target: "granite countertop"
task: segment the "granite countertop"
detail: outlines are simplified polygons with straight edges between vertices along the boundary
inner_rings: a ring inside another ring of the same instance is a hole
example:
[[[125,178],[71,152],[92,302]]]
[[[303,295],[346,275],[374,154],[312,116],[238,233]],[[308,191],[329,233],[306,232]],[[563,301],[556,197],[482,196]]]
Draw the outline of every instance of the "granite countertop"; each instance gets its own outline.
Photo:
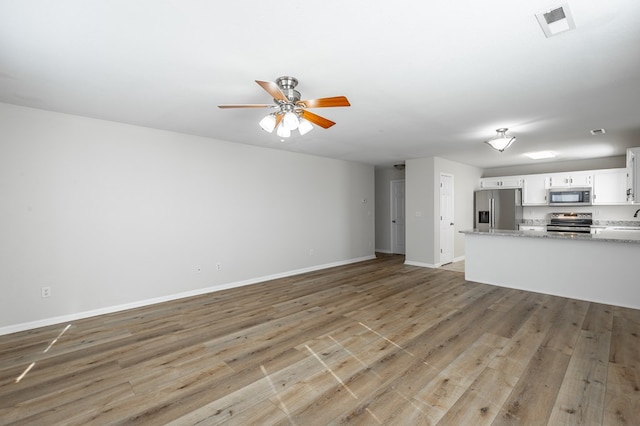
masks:
[[[460,231],[460,233],[493,236],[503,236],[516,237],[535,238],[558,239],[571,240],[600,241],[622,243],[629,243],[640,244],[640,230],[636,231],[632,230],[604,230],[597,234],[583,234],[561,233],[533,231],[507,230],[487,230],[472,229]]]
[[[592,227],[636,227],[640,229],[640,221],[609,220],[594,220]],[[524,219],[521,224],[528,225],[541,225],[546,226],[550,222],[546,219]]]

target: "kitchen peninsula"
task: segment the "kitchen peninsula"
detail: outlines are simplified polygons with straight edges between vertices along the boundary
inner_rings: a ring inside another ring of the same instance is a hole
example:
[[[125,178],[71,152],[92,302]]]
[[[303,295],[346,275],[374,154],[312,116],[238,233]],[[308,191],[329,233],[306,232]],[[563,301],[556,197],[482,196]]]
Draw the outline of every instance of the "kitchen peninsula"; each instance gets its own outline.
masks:
[[[595,234],[570,234],[506,230],[473,230],[461,231],[465,236],[465,278],[471,281],[601,303],[640,309],[640,231],[614,231]]]

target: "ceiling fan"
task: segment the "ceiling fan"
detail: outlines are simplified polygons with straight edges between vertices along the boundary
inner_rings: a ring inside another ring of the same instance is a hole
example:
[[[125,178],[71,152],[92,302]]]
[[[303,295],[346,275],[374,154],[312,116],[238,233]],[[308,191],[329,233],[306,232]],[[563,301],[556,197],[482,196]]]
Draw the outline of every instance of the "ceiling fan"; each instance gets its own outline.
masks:
[[[240,104],[218,105],[219,108],[271,108],[277,110],[265,116],[260,122],[260,126],[266,131],[271,132],[277,128],[277,134],[281,137],[289,137],[292,130],[298,129],[301,134],[305,134],[313,128],[312,123],[326,129],[332,126],[336,123],[309,111],[306,108],[341,107],[347,107],[351,105],[345,96],[340,96],[307,100],[301,100],[301,95],[295,88],[299,82],[295,77],[285,76],[279,78],[274,82],[255,80],[259,85],[273,97],[274,104]]]

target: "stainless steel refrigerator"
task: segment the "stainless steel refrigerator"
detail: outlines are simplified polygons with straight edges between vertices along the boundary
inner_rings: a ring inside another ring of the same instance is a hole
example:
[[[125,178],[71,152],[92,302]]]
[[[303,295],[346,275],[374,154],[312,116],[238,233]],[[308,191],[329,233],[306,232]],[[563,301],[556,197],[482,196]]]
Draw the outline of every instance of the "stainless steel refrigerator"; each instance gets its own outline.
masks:
[[[492,190],[482,190],[476,191],[474,195],[475,201],[475,213],[474,228],[481,230],[499,229],[508,230],[518,230],[518,224],[522,222],[523,213],[522,204],[522,196],[521,189],[494,189]]]

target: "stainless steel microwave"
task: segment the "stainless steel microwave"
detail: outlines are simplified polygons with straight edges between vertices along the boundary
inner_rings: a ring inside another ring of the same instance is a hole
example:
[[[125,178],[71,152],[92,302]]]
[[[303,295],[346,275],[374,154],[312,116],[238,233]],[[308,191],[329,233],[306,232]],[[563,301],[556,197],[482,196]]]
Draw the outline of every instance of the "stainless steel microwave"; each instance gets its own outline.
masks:
[[[571,206],[592,205],[592,192],[591,188],[564,188],[562,189],[549,189],[548,194],[548,204],[551,206]]]

